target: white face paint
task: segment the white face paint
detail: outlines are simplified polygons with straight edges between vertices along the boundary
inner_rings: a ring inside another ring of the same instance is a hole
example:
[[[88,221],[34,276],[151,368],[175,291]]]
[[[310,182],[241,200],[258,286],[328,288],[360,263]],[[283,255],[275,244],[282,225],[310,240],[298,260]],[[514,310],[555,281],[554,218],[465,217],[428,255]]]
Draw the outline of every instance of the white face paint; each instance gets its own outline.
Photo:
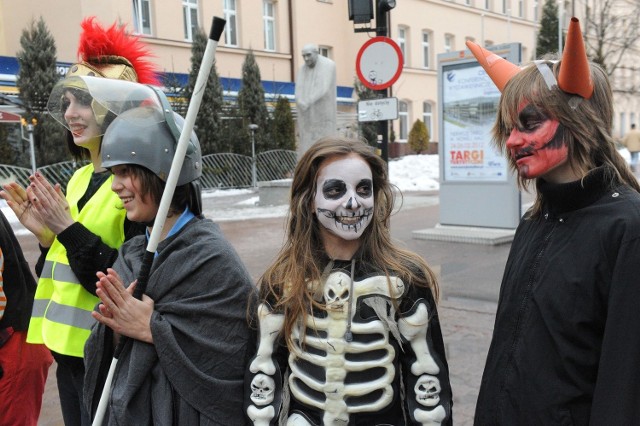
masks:
[[[318,175],[314,206],[318,219],[323,226],[332,233],[345,240],[354,240],[359,238],[370,223],[373,213],[374,203],[372,173],[368,164],[358,154],[348,154],[350,155],[330,158],[322,163]]]

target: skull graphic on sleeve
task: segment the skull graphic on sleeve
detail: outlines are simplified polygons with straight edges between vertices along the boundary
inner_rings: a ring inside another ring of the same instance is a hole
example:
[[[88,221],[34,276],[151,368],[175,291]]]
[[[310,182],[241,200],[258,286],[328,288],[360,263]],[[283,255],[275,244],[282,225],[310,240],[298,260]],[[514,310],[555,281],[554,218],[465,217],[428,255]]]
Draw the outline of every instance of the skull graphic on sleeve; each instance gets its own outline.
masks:
[[[264,374],[257,374],[253,379],[251,383],[251,393],[250,400],[257,406],[262,406],[270,404],[274,400],[275,382],[271,377]]]
[[[440,398],[441,385],[437,377],[425,374],[419,377],[414,388],[417,402],[423,406],[432,407],[438,405]]]

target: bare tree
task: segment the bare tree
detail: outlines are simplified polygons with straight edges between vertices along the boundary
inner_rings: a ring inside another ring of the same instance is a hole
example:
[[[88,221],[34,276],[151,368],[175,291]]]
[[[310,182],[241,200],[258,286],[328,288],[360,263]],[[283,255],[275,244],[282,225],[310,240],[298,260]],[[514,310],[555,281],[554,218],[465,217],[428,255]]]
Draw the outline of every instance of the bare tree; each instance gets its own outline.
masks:
[[[588,56],[595,62],[603,66],[609,76],[614,78],[619,75],[635,73],[639,69],[637,44],[640,39],[640,3],[636,0],[586,0],[585,5],[584,30],[586,47]],[[640,89],[633,79],[628,78],[615,84],[613,88],[615,92],[635,93]]]

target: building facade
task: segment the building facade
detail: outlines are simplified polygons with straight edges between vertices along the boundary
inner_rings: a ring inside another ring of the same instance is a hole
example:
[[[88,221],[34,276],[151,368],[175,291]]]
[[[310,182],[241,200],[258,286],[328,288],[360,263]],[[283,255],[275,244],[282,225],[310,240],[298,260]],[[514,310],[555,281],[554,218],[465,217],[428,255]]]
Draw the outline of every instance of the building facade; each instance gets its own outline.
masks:
[[[354,32],[355,25],[348,18],[348,0],[103,0],[99,1],[67,0],[46,1],[36,0],[21,0],[19,8],[14,0],[0,0],[0,93],[15,95],[16,54],[20,49],[20,35],[30,22],[42,16],[56,42],[60,73],[64,75],[67,66],[75,61],[81,19],[94,15],[105,25],[117,22],[144,38],[150,47],[160,68],[185,80],[190,68],[191,42],[193,33],[198,26],[208,32],[213,16],[223,17],[227,22],[216,56],[216,64],[226,95],[233,98],[239,86],[244,58],[251,49],[259,65],[267,97],[285,95],[294,103],[294,86],[298,70],[302,64],[301,49],[308,43],[318,44],[322,54],[336,62],[339,108],[338,127],[343,133],[353,135],[357,126],[357,101],[353,88],[356,77],[355,62],[360,47],[375,34],[375,19],[370,22],[371,32]],[[438,104],[437,54],[465,49],[465,40],[472,40],[485,46],[516,41],[522,43],[522,61],[530,61],[534,52],[541,5],[534,0],[400,0],[390,12],[389,34],[399,45],[404,57],[403,71],[399,79],[389,90],[390,95],[399,99],[399,118],[392,123],[398,146],[389,152],[399,155],[408,152],[405,143],[413,122],[418,119],[424,120],[433,142],[438,138]],[[636,107],[630,101],[622,105],[630,110]],[[621,111],[625,117],[637,117],[632,112]]]

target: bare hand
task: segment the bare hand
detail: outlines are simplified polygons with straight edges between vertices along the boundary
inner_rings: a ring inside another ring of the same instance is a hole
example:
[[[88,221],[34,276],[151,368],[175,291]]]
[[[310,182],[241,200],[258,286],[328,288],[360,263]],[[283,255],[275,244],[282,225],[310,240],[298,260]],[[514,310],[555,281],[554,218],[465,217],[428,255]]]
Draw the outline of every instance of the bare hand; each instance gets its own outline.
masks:
[[[63,193],[59,184],[53,186],[37,171],[35,175],[30,176],[31,183],[27,191],[30,200],[33,206],[41,217],[46,225],[57,235],[75,222],[71,216],[69,205]]]
[[[5,200],[22,225],[35,235],[39,242],[44,247],[49,247],[53,242],[55,235],[51,229],[45,224],[44,219],[34,207],[28,195],[28,191],[16,182],[12,182],[3,186],[3,191],[0,191],[0,198]]]
[[[96,273],[98,278],[96,294],[102,301],[98,308],[99,312],[92,312],[92,316],[101,323],[109,327],[116,333],[149,343],[153,343],[153,338],[151,333],[150,322],[154,307],[154,301],[144,294],[142,301],[133,297],[133,291],[136,285],[135,281],[126,289],[121,279],[115,270],[108,268],[106,274],[100,272]]]

